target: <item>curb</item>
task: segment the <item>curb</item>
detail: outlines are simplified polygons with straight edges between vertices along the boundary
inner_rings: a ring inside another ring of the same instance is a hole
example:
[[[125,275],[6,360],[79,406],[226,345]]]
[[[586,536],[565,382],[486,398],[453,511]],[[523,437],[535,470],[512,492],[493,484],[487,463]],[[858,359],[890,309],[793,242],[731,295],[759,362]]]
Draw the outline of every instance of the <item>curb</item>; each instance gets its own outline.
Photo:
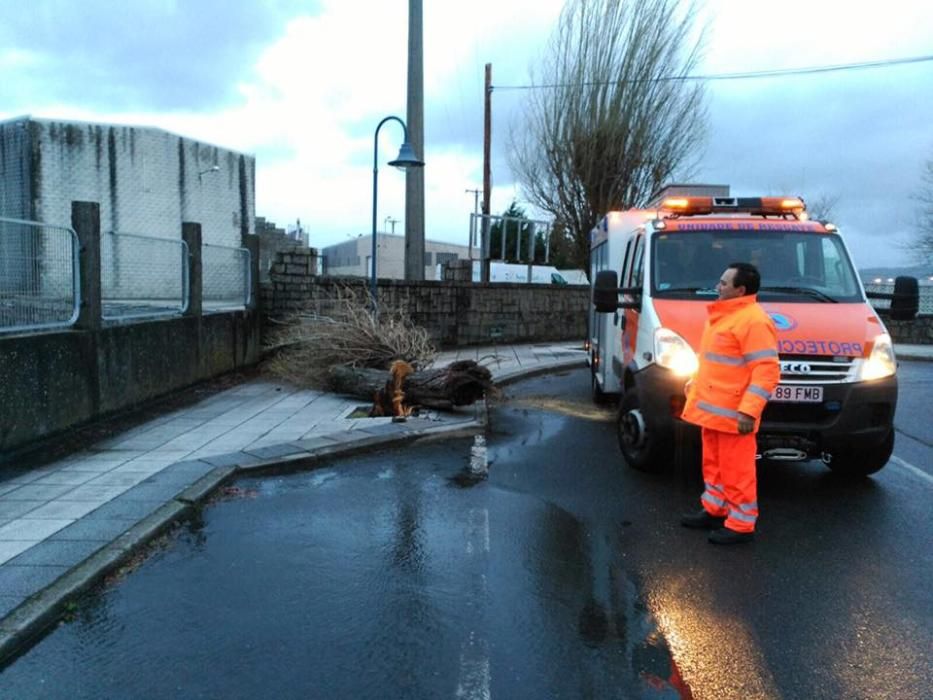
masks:
[[[924,354],[917,354],[898,352],[895,348],[895,354],[898,361],[904,360],[933,362],[933,354],[928,355]]]
[[[174,501],[170,501],[66,573],[49,586],[29,598],[0,621],[0,662],[4,663],[15,655],[24,646],[40,637],[43,632],[57,621],[65,607],[68,599],[80,594],[128,559],[135,549],[143,545],[161,533],[174,522],[184,516],[191,506]]]
[[[72,568],[52,583],[31,596],[0,619],[0,669],[18,654],[24,651],[58,621],[70,600],[90,589],[128,560],[139,549],[199,508],[224,483],[241,475],[295,471],[334,457],[342,457],[392,445],[423,443],[444,439],[471,437],[484,431],[489,423],[487,400],[475,403],[474,416],[443,425],[410,428],[410,423],[390,423],[247,451],[219,455],[191,461],[214,467],[193,484],[184,488],[170,500]],[[585,357],[556,361],[546,365],[506,372],[494,380],[498,387],[526,378],[585,365]],[[180,462],[166,468],[190,463]]]
[[[519,380],[541,375],[560,370],[586,366],[586,356],[584,352],[582,357],[556,361],[548,365],[526,369],[519,369],[504,373],[494,380],[497,386],[502,386],[507,385]]]

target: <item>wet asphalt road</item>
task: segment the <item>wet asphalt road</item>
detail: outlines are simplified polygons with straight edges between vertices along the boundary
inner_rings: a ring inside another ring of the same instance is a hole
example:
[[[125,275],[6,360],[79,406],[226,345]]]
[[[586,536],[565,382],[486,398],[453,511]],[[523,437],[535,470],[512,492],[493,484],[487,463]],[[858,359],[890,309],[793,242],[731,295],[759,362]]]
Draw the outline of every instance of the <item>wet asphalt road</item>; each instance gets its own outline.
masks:
[[[901,464],[891,464],[875,477],[855,483],[840,481],[819,464],[761,467],[759,540],[742,548],[718,549],[676,524],[679,512],[696,507],[699,484],[694,476],[640,474],[621,464],[608,413],[591,406],[585,369],[526,381],[509,389],[507,400],[493,410],[489,444],[490,478],[467,488],[452,480],[468,463],[470,441],[455,441],[342,460],[315,472],[242,480],[138,567],[80,603],[73,622],[62,626],[0,673],[0,698],[204,697],[421,698],[609,698],[646,697],[925,698],[933,675],[933,612],[930,496],[933,482]],[[904,365],[900,412],[896,456],[929,474],[933,430],[923,416],[933,365]]]

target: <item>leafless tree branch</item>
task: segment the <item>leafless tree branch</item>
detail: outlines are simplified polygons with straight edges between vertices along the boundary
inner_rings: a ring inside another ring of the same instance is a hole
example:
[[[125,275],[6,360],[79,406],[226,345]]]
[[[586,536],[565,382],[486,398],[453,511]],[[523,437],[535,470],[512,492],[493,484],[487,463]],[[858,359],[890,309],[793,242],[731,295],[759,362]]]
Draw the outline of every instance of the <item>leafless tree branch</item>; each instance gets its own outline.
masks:
[[[568,0],[538,72],[541,78],[537,83],[552,86],[530,92],[521,124],[512,127],[509,162],[529,201],[574,233],[576,259],[585,269],[591,230],[606,211],[641,205],[673,176],[689,177],[707,130],[704,86],[675,79],[689,74],[698,62],[703,38],[691,39],[696,11],[693,2],[684,7],[674,0]]]

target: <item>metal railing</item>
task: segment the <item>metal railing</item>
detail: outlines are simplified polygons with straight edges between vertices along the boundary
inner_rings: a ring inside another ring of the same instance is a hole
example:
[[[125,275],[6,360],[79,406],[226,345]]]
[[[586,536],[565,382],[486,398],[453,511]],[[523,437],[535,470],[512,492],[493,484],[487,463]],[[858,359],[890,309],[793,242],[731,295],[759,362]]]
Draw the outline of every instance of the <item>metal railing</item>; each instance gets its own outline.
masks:
[[[502,261],[511,256],[518,261],[529,262],[534,260],[538,236],[543,237],[545,259],[544,264],[548,264],[550,249],[550,238],[553,227],[553,221],[529,219],[524,217],[471,213],[469,239],[470,258],[472,259],[474,247],[480,247],[480,254],[483,259],[491,259],[498,254]],[[495,227],[498,231],[498,246],[492,246],[491,233]],[[511,254],[514,245],[514,255]]]
[[[933,285],[925,284],[919,284],[919,308],[918,313],[922,315],[933,315]],[[877,292],[889,294],[893,294],[895,285],[891,284],[864,283],[865,292]],[[889,309],[892,301],[883,299],[869,299],[870,303],[877,309]]]
[[[50,329],[72,326],[78,318],[80,303],[79,245],[76,233],[67,227],[49,225],[39,222],[0,217],[0,333]]]
[[[187,308],[189,296],[188,263],[188,246],[183,240],[117,232],[111,232],[101,236],[101,296],[102,318],[107,321],[120,321],[182,314]]]
[[[204,311],[215,311],[248,307],[251,301],[252,280],[251,275],[251,257],[248,248],[203,244],[202,249],[202,307]]]

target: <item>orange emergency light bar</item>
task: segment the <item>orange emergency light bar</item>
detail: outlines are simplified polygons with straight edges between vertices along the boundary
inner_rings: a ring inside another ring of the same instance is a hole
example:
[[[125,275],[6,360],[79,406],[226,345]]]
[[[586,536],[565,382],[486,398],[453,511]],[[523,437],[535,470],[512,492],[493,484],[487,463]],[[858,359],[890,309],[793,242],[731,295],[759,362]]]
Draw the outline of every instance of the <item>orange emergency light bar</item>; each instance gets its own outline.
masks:
[[[745,198],[741,197],[707,197],[676,196],[664,198],[660,203],[659,209],[674,215],[702,215],[714,213],[746,213],[756,215],[782,215],[793,214],[799,218],[805,211],[805,204],[801,198],[769,197]]]

